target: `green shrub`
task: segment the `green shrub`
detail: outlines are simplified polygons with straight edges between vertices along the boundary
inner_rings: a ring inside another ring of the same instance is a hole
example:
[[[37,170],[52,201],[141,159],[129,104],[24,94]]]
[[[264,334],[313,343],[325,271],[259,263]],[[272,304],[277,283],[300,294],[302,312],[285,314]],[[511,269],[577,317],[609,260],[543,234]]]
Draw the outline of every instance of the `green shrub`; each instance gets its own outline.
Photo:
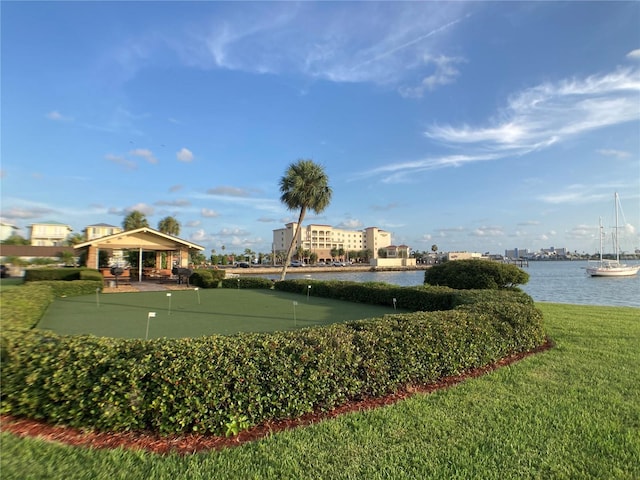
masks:
[[[45,284],[29,284],[20,287],[4,291],[0,291],[0,331],[4,331],[10,329],[28,329],[34,327],[40,320],[48,307],[55,297],[50,286]]]
[[[91,280],[96,281],[103,282],[104,278],[101,273],[97,270],[93,269],[82,269],[80,272],[79,280]]]
[[[456,289],[504,289],[513,288],[520,284],[527,284],[530,275],[514,265],[482,260],[461,260],[447,262],[431,267],[425,271],[424,282],[426,284],[441,286],[446,286]]]
[[[25,272],[25,282],[42,281],[50,281],[61,280],[66,281],[77,280],[81,278],[81,272],[84,270],[80,268],[41,268],[39,269],[27,269]]]
[[[331,409],[349,400],[390,393],[413,383],[430,383],[442,377],[492,363],[509,355],[531,349],[544,343],[542,317],[529,296],[519,291],[455,290],[445,287],[400,287],[383,284],[358,284],[354,282],[315,282],[299,281],[276,282],[276,288],[305,295],[311,284],[313,295],[390,305],[395,297],[400,308],[416,310],[437,309],[442,311],[420,311],[285,332],[179,339],[137,340],[58,335],[33,328],[55,295],[95,289],[96,281],[39,282],[1,293],[3,321],[22,330],[3,330],[0,381],[2,385],[2,412],[85,428],[116,431],[147,430],[168,434],[193,431],[221,434],[242,424],[243,428],[272,420],[295,417],[314,411]],[[240,286],[271,288],[271,280],[240,277]],[[237,289],[238,279],[224,279],[223,284]]]
[[[102,275],[99,280],[85,280],[63,281],[44,281],[32,282],[28,285],[44,285],[50,287],[55,298],[63,297],[67,297],[92,294],[96,292],[96,289],[101,289],[103,285]]]
[[[243,277],[229,278],[224,278],[221,283],[222,288],[233,288],[256,289],[269,289],[273,288],[274,283],[270,280],[266,278],[256,277]]]
[[[246,416],[248,424],[253,425],[271,420],[294,417],[317,410],[328,410],[348,400],[389,393],[413,383],[426,383],[476,367],[483,366],[507,355],[518,352],[539,341],[539,313],[530,305],[510,306],[506,309],[495,305],[496,317],[487,312],[488,306],[481,307],[483,314],[476,314],[471,308],[440,312],[420,312],[271,334],[244,334],[172,340],[164,339],[149,341],[99,338],[87,336],[60,336],[37,330],[26,331],[20,338],[10,337],[7,346],[8,358],[2,368],[3,412],[75,426],[119,431],[135,429],[158,431],[165,434],[196,431],[222,434],[227,430],[230,419]]]
[[[195,286],[203,288],[218,288],[222,279],[223,279],[226,274],[224,270],[210,269],[199,269],[195,270],[189,279],[189,282]]]

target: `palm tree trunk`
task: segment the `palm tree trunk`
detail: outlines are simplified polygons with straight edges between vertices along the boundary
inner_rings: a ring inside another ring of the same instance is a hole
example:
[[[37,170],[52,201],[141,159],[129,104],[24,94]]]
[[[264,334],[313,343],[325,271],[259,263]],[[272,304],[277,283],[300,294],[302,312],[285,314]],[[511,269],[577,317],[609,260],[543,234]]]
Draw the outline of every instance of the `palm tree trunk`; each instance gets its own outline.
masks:
[[[306,208],[302,206],[299,216],[297,225],[291,242],[290,243],[286,256],[284,260],[284,263],[280,279],[280,281],[284,281],[286,276],[287,269],[290,262],[293,250],[293,246],[296,241],[303,220],[306,212]]]

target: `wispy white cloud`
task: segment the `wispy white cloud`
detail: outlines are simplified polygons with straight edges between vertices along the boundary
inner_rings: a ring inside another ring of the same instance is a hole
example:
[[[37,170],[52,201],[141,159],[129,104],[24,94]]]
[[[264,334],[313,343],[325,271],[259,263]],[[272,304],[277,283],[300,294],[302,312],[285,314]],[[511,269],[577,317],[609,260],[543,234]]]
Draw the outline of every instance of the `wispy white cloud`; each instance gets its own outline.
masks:
[[[131,206],[125,208],[124,211],[127,214],[136,211],[140,212],[145,215],[148,216],[154,215],[155,211],[154,207],[145,203],[138,203]]]
[[[597,152],[604,156],[620,158],[619,159],[629,158],[632,154],[630,152],[613,149],[599,149],[601,150],[597,150]]]
[[[142,148],[138,148],[133,150],[128,153],[131,155],[140,157],[146,160],[148,163],[153,164],[157,164],[158,162],[157,158],[154,155],[150,150]]]
[[[191,205],[191,201],[184,199],[178,199],[176,200],[162,200],[155,202],[155,205],[160,206],[186,207]]]
[[[59,111],[55,110],[46,114],[46,118],[50,120],[64,122],[73,121],[72,117],[61,114]]]
[[[137,162],[130,160],[125,157],[121,155],[109,154],[105,154],[105,159],[108,161],[121,166],[129,170],[137,169]]]
[[[330,6],[320,3],[284,3],[255,4],[250,8],[229,8],[216,12],[215,16],[196,20],[183,27],[178,26],[169,31],[142,31],[126,38],[101,61],[102,70],[114,66],[117,71],[109,76],[121,82],[129,80],[140,70],[160,62],[177,61],[186,66],[204,69],[223,69],[262,74],[293,74],[312,79],[322,79],[334,82],[366,82],[398,88],[417,96],[425,91],[452,82],[458,74],[454,65],[460,59],[445,55],[448,33],[467,17],[470,7],[461,2],[433,3],[335,3]]]
[[[397,182],[410,180],[416,173],[435,169],[460,166],[466,164],[528,154],[599,129],[640,119],[640,110],[638,106],[638,94],[640,90],[640,69],[619,68],[610,73],[589,76],[581,79],[573,78],[554,83],[545,83],[516,93],[509,98],[506,106],[485,123],[475,126],[436,125],[424,132],[427,138],[441,143],[451,148],[465,148],[465,154],[439,156],[414,161],[391,163],[360,174],[355,178],[378,176],[384,182]],[[603,150],[602,154],[613,154],[614,151]]]
[[[634,49],[627,54],[626,57],[633,60],[640,60],[640,49]]]
[[[214,218],[219,216],[219,213],[214,210],[206,208],[202,208],[201,213],[202,216],[208,218]]]
[[[176,157],[179,161],[185,163],[189,163],[193,161],[194,157],[193,153],[188,149],[187,148],[183,148],[177,152]]]
[[[219,186],[207,190],[207,194],[214,195],[222,196],[241,197],[250,197],[252,193],[247,190],[241,188],[230,186]]]

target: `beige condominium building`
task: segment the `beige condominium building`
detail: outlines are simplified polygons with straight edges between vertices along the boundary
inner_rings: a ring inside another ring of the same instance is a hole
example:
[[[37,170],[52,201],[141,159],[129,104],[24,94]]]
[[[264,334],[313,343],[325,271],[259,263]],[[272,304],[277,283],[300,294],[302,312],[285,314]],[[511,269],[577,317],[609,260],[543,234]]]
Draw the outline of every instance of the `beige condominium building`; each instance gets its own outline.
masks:
[[[64,245],[68,235],[72,232],[72,228],[68,225],[52,221],[52,222],[33,223],[28,227],[29,231],[30,243],[33,246],[60,246]]]
[[[294,254],[299,247],[317,255],[318,261],[329,261],[333,259],[331,253],[333,249],[343,250],[344,254],[341,260],[348,260],[348,252],[355,252],[367,250],[371,251],[371,258],[378,258],[378,251],[391,245],[391,234],[376,227],[368,227],[362,230],[350,230],[332,227],[328,225],[311,224],[306,226],[302,225],[293,248]],[[297,226],[297,222],[292,222],[285,225],[285,228],[273,230],[273,250],[276,255],[285,255],[292,239]]]

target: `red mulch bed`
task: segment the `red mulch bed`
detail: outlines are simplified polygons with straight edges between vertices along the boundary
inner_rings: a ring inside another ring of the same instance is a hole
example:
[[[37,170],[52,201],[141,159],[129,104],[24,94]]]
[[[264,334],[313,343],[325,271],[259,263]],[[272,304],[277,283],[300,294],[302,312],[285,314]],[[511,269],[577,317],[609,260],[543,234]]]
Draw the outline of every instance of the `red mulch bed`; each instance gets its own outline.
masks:
[[[546,343],[531,351],[507,357],[492,365],[472,370],[457,376],[447,377],[433,384],[413,386],[390,395],[349,402],[328,412],[311,413],[295,419],[275,421],[256,426],[230,438],[206,434],[191,434],[164,436],[149,432],[105,432],[85,431],[70,427],[50,425],[40,421],[13,417],[6,415],[0,416],[1,429],[21,437],[35,437],[49,441],[90,448],[115,448],[119,447],[142,450],[158,454],[175,453],[185,455],[210,450],[216,450],[236,446],[263,438],[273,433],[289,429],[312,424],[328,418],[332,418],[349,412],[364,411],[395,403],[418,393],[428,393],[455,385],[468,379],[477,377],[503,366],[509,365],[521,359],[536,353],[553,348],[553,342],[548,338]]]

